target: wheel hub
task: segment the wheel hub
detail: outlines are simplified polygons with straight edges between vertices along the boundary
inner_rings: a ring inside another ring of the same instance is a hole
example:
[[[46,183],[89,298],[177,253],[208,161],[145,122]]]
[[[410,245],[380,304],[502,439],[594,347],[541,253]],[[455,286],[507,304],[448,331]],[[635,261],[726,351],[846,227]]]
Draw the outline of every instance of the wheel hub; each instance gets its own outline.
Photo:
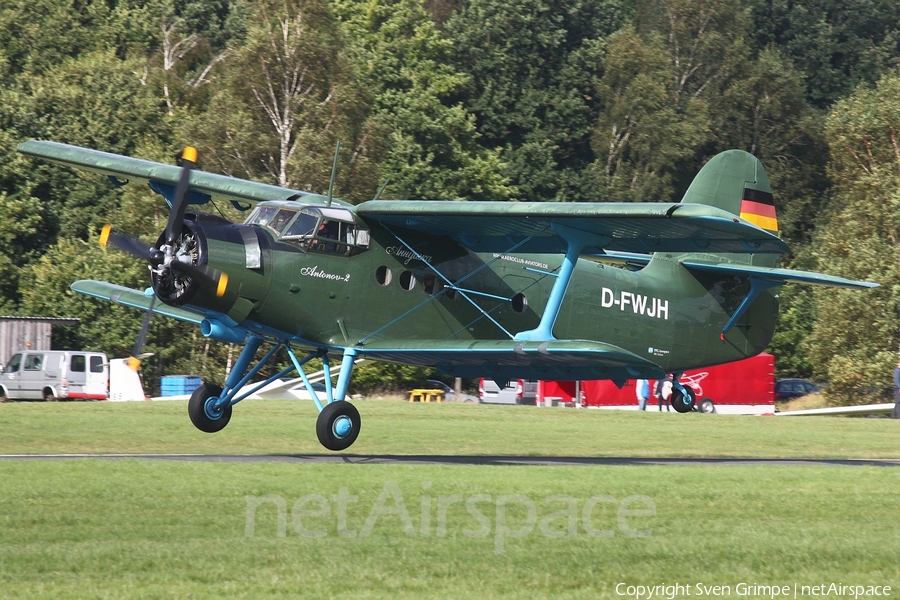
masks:
[[[224,412],[222,408],[217,406],[218,397],[210,397],[205,401],[204,406],[204,412],[209,419],[213,420],[217,420],[221,418]]]
[[[352,422],[347,416],[339,416],[334,422],[332,430],[335,436],[340,439],[346,438],[352,432]]]

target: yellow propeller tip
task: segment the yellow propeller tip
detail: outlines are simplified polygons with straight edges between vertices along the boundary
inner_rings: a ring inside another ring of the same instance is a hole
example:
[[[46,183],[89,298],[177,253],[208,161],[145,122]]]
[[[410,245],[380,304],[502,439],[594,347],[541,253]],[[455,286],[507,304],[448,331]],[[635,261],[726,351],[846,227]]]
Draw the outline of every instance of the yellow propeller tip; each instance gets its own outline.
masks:
[[[100,246],[104,248],[106,247],[110,236],[111,230],[111,225],[106,224],[102,229],[100,235],[99,242]]]
[[[138,371],[141,363],[141,360],[134,357],[129,357],[125,362],[127,366],[131,368],[134,371]]]
[[[228,277],[226,273],[221,273],[219,279],[216,292],[217,297],[222,297],[225,293],[228,283]]]
[[[197,149],[188,145],[184,150],[182,155],[182,159],[190,161],[193,163],[197,163],[198,154]]]

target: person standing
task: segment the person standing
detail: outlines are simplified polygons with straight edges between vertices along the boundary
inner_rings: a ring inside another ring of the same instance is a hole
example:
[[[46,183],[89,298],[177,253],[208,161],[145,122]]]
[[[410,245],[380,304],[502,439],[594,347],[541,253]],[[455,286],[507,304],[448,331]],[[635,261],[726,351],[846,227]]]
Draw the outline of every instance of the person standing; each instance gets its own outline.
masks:
[[[895,405],[892,412],[891,417],[895,419],[900,419],[900,362],[897,363],[899,364],[895,367],[893,375]]]
[[[650,388],[649,381],[645,379],[640,379],[636,381],[636,396],[639,406],[639,410],[644,411],[646,410],[646,406],[650,395]]]
[[[663,404],[665,404],[667,413],[670,409],[670,399],[673,387],[673,378],[670,374],[666,374],[666,376],[657,382],[655,397],[657,398],[658,402],[659,411],[662,411]]]

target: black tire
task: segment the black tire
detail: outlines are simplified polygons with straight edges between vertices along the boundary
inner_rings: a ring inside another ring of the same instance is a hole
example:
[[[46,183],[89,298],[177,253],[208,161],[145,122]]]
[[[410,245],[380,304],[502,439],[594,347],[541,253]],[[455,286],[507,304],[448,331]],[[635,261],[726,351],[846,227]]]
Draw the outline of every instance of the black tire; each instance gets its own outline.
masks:
[[[191,421],[197,429],[207,433],[214,433],[223,429],[231,419],[232,407],[228,405],[223,408],[220,413],[214,414],[206,410],[208,404],[222,393],[222,388],[212,384],[204,383],[193,392],[188,404],[188,413]]]
[[[334,451],[341,451],[353,444],[359,435],[361,424],[361,419],[358,411],[353,405],[346,401],[335,401],[325,406],[317,418],[316,427],[317,438],[325,448]],[[350,421],[343,423],[350,426],[349,432],[341,435],[336,431],[336,427],[344,418]]]
[[[702,413],[712,414],[716,412],[714,404],[712,400],[708,398],[704,398],[699,402],[698,407],[698,411]]]
[[[685,386],[673,386],[670,402],[674,411],[681,413],[686,413],[691,411],[696,401],[692,388]]]
[[[45,402],[56,402],[57,399],[50,388],[43,389],[42,395]]]

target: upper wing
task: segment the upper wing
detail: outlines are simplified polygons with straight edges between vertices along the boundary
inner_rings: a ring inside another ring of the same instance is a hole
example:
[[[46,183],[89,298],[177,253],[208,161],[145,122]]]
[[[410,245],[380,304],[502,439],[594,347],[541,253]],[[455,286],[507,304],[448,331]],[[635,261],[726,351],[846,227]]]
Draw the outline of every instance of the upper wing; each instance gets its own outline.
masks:
[[[121,180],[134,180],[170,186],[176,185],[181,173],[180,167],[49,141],[32,140],[22,143],[18,148],[19,152],[61,164],[103,174]],[[315,202],[326,201],[324,196],[197,170],[192,170],[190,184],[192,191],[205,195],[205,199],[192,194],[191,203],[201,204],[210,197],[236,202],[272,200],[305,200]],[[345,204],[335,199],[334,204]]]
[[[566,251],[566,244],[559,233],[562,228],[573,229],[587,235],[596,249],[631,252],[683,252],[786,253],[789,248],[780,238],[726,211],[705,205],[673,203],[582,203],[435,201],[388,201],[368,201],[356,207],[357,214],[366,219],[387,225],[433,235],[447,235],[472,250],[502,252],[518,242],[528,240],[518,251],[558,253]]]

